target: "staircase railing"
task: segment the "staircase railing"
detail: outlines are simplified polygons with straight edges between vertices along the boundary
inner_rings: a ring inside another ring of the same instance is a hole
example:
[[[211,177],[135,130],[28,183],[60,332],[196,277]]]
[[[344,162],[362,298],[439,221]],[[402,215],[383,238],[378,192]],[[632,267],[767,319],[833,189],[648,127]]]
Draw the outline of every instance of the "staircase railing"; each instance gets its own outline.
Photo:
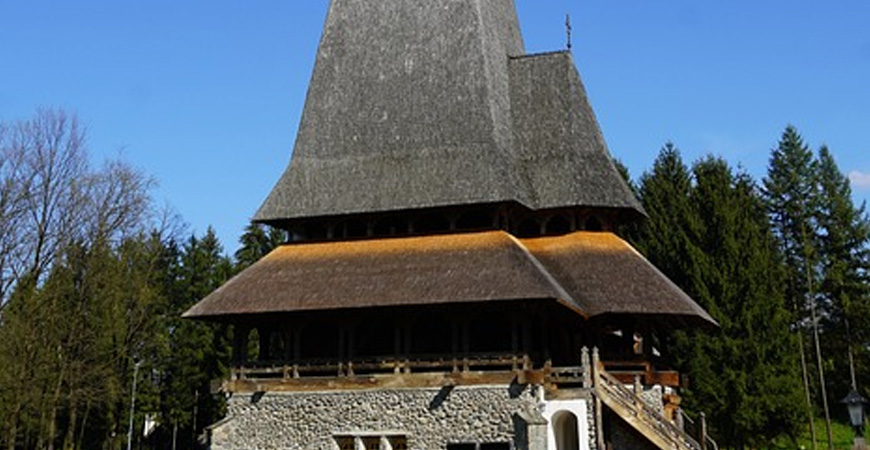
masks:
[[[703,437],[703,438],[707,445],[706,450],[719,450],[717,442],[710,437],[706,430],[706,424],[702,412],[701,417],[702,424],[700,426],[681,409],[677,409],[684,424],[683,429],[685,430],[693,436]]]
[[[654,436],[647,436],[663,448],[698,450],[702,450],[703,446],[679,427],[664,417],[659,411],[648,404],[638,395],[626,387],[623,383],[603,369],[603,364],[599,361],[597,349],[593,349],[592,375],[593,383],[596,395],[615,412],[631,423],[641,432],[654,434]]]

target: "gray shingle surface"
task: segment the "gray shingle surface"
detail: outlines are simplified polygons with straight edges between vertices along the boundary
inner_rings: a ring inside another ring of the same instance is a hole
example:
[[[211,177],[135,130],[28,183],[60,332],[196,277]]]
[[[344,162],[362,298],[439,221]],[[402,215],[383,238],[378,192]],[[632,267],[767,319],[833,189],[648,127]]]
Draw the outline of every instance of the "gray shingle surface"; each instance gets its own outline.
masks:
[[[513,0],[333,0],[328,14],[291,162],[254,219],[265,222],[324,216],[513,201],[534,209],[570,206],[599,206],[641,210],[614,168],[569,54],[519,58],[525,54]]]
[[[596,207],[625,208],[641,211],[641,206],[614,166],[603,137],[570,53],[565,51],[511,59],[510,65],[512,118],[515,143],[519,156],[518,166],[530,183],[535,208],[542,209],[578,205]]]

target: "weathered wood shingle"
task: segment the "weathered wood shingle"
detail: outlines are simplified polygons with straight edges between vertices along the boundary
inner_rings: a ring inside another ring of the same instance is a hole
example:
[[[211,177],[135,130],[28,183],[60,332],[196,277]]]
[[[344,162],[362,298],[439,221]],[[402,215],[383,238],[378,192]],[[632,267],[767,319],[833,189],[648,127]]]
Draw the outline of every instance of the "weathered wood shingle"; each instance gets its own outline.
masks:
[[[501,230],[476,233],[318,243],[289,244],[280,247],[238,275],[190,309],[184,316],[216,319],[243,315],[319,311],[411,305],[455,304],[520,300],[555,301],[587,319],[611,315],[655,317],[692,324],[712,325],[716,322],[697,304],[623,240],[611,233],[577,232],[562,236],[518,239]]]
[[[485,203],[516,202],[533,209],[578,206],[618,208],[641,212],[641,208],[615,170],[569,54],[526,58],[513,0],[332,0],[290,165],[255,216],[257,221],[270,222],[315,217]]]

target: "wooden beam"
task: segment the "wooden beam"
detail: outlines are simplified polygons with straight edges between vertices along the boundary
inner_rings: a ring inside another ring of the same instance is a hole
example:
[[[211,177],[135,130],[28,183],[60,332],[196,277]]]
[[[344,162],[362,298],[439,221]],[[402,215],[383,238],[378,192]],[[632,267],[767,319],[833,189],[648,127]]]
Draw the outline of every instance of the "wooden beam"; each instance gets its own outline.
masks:
[[[332,391],[381,388],[438,388],[446,386],[485,385],[509,385],[519,378],[518,374],[510,371],[494,372],[469,371],[453,373],[429,373],[389,374],[365,376],[357,376],[287,379],[280,378],[272,379],[244,379],[228,380],[223,383],[221,391],[232,393]],[[526,378],[537,378],[533,376]]]

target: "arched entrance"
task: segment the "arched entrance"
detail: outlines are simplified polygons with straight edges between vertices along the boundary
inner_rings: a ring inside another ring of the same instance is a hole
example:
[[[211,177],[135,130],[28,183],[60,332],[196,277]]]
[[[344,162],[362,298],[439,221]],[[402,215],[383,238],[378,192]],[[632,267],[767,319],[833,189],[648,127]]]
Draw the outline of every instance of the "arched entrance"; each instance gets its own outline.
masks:
[[[557,450],[579,450],[578,421],[576,415],[569,411],[560,411],[553,415],[552,423],[553,431],[555,438]]]

